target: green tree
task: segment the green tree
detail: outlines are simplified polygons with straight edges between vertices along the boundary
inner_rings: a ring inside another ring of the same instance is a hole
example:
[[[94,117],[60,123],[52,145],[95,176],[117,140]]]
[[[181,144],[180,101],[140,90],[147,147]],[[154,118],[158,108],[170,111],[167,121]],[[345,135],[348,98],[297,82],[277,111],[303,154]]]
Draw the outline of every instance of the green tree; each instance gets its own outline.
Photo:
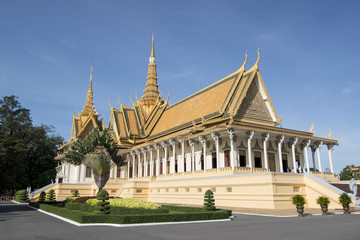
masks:
[[[205,192],[204,198],[204,202],[203,207],[204,210],[213,210],[217,209],[215,207],[215,201],[213,192],[209,189]]]
[[[114,165],[121,166],[125,164],[125,157],[118,154],[116,146],[112,139],[110,134],[106,131],[99,131],[96,127],[83,139],[78,139],[72,144],[70,148],[66,153],[64,160],[72,164],[79,165],[83,163],[93,169],[95,181],[101,192],[106,183],[109,179],[110,170]]]
[[[55,178],[56,174],[55,169],[57,163],[53,160],[57,153],[57,146],[64,140],[59,136],[55,136],[55,128],[46,126],[47,125],[35,126],[32,125],[29,109],[23,108],[15,96],[5,96],[0,99],[0,191],[1,193],[7,190],[25,188],[30,185],[33,188],[38,188],[49,183]]]
[[[56,195],[54,190],[52,189],[51,188],[47,194],[46,201],[49,202],[55,202],[56,200]]]
[[[99,213],[104,214],[109,214],[110,212],[110,204],[108,200],[109,199],[109,195],[107,191],[105,190],[100,190],[97,194],[97,201],[98,199],[97,205],[99,212]]]
[[[340,175],[340,180],[351,180],[353,177],[355,180],[359,180],[359,174],[357,173],[355,173],[351,171],[351,167],[356,167],[353,165],[348,165],[340,172],[339,177]]]
[[[91,153],[86,155],[85,157],[86,165],[90,166],[93,170],[94,177],[96,185],[99,187],[99,192],[101,191],[104,186],[105,186],[107,181],[109,180],[111,168],[115,166],[114,162],[111,159],[110,155],[106,152],[102,152],[98,153]]]

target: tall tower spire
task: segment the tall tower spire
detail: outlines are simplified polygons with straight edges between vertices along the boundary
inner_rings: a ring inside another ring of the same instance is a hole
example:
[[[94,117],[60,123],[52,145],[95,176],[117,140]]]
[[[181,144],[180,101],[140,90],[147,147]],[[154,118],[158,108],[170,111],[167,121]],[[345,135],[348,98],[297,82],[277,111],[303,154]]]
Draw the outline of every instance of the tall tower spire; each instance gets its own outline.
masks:
[[[156,66],[156,62],[154,46],[154,34],[152,34],[152,44],[151,53],[149,59],[147,82],[145,88],[144,93],[140,100],[143,105],[147,107],[149,111],[150,111],[160,97],[160,93],[158,89],[157,76]]]
[[[89,87],[87,94],[86,101],[82,111],[81,114],[88,114],[93,113],[97,114],[95,108],[94,109],[93,95],[92,84],[93,66],[91,66],[90,80]]]

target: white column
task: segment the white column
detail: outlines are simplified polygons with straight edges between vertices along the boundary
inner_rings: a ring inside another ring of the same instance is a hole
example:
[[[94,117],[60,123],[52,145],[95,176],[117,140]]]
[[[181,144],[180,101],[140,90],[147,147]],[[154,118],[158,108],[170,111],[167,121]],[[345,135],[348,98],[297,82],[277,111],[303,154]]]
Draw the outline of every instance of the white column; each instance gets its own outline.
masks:
[[[207,168],[208,169],[207,159],[206,155],[207,157],[206,153],[207,155],[206,150],[206,137],[202,136],[199,136],[199,140],[201,143],[203,147],[203,154],[204,168],[204,172]]]
[[[80,165],[81,169],[80,171],[81,173],[81,182],[85,182],[86,170],[86,166],[83,164]]]
[[[161,146],[163,147],[164,151],[164,156],[165,154],[163,162],[162,174],[165,175],[166,175],[167,171],[167,147],[165,142],[161,142]]]
[[[129,179],[130,173],[130,155],[128,155],[130,154],[126,155],[127,161],[128,159],[127,171],[128,173],[126,174],[128,174],[126,178]]]
[[[268,171],[270,171],[269,166],[268,160],[267,147],[267,143],[270,137],[270,133],[264,133],[263,136],[263,143],[264,157],[265,169]]]
[[[188,140],[189,145],[191,149],[191,171],[195,171],[195,157],[194,144],[193,140],[189,139],[191,140]]]
[[[141,159],[140,152],[137,150],[135,150],[135,152],[138,158],[137,172],[137,176],[138,178],[141,177]]]
[[[305,158],[306,164],[307,172],[310,173],[309,158],[308,153],[308,149],[310,145],[311,141],[311,139],[309,139],[304,142],[304,146],[303,150]]]
[[[131,152],[131,155],[133,159],[132,170],[132,178],[135,178],[135,153],[133,152]]]
[[[192,169],[192,164],[191,151],[190,153],[186,153],[186,169],[183,171],[186,172],[184,171],[188,172],[190,171],[191,173]]]
[[[114,178],[113,168],[111,168],[110,171],[110,179]]]
[[[315,154],[316,150],[316,146],[314,146],[310,148],[312,153],[313,168],[315,172],[316,167]]]
[[[154,165],[153,161],[152,148],[149,146],[147,146],[147,150],[149,153],[149,158],[150,166],[149,164],[150,170],[150,177],[152,177],[154,175],[153,170],[153,165],[154,167],[153,163]]]
[[[296,144],[298,141],[298,137],[293,137],[295,138],[291,138],[292,146],[291,144],[292,154],[293,170],[295,174],[297,172],[296,165],[296,159],[295,150]]]
[[[178,163],[178,172],[184,172],[187,170],[184,168],[185,162],[185,143],[184,145],[185,141],[182,139],[178,139],[179,143],[180,141],[181,147],[181,157],[179,162]]]
[[[252,170],[253,166],[253,162],[252,151],[251,144],[252,146],[252,140],[254,136],[255,131],[250,131],[248,132],[247,133],[247,138],[248,142],[247,140],[248,150],[248,156],[249,166]]]
[[[144,172],[143,177],[146,177],[147,175],[147,170],[148,166],[147,162],[146,149],[144,149],[144,148],[140,150],[142,151],[144,158],[143,162],[144,166]]]
[[[79,183],[80,179],[80,165],[77,165],[76,168],[76,182]]]
[[[156,167],[156,176],[159,176],[160,172],[160,149],[158,145],[154,145],[154,147],[157,152]]]
[[[228,132],[230,140],[230,161],[231,167],[233,170],[235,166],[234,159],[234,136],[235,138],[234,130],[230,129],[229,128]]]
[[[334,150],[334,146],[333,144],[329,144],[327,145],[328,149],[329,160],[331,173],[334,173],[333,169],[332,156],[332,151]]]
[[[286,136],[282,135],[277,137],[278,145],[278,150],[279,166],[280,172],[284,172],[283,166],[282,163],[282,144],[285,138],[285,137]]]
[[[173,139],[169,139],[169,142],[172,148],[172,156],[170,164],[170,173],[175,174],[175,162],[176,158],[175,160],[176,154],[175,150],[176,148],[175,141]]]
[[[69,162],[66,167],[67,167],[67,172],[66,176],[67,178],[67,182],[70,182],[70,168],[71,164]]]
[[[117,172],[119,172],[117,170],[118,166],[116,165],[114,165],[113,169],[114,167],[114,177],[115,179],[119,177],[121,176],[117,176]],[[120,166],[119,167],[120,169]],[[121,175],[121,172],[120,173]]]
[[[318,162],[319,168],[319,172],[322,172],[322,169],[320,155],[320,151],[323,144],[323,141],[321,141],[317,143],[316,152],[317,152]]]
[[[219,134],[214,132],[213,133],[212,131],[211,136],[214,140],[215,141],[216,153],[216,162],[217,168],[218,170],[220,166],[219,157],[220,159],[219,152]]]

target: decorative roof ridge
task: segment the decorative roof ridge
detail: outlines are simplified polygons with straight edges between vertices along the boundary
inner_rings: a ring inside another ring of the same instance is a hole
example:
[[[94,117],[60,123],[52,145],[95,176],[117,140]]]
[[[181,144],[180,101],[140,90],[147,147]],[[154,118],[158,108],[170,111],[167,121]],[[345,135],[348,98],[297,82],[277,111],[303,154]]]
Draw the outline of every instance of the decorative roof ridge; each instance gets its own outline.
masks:
[[[245,72],[247,73],[251,72],[255,70],[259,70],[260,53],[260,48],[258,48],[257,53],[258,53],[258,57],[254,65],[247,71]]]

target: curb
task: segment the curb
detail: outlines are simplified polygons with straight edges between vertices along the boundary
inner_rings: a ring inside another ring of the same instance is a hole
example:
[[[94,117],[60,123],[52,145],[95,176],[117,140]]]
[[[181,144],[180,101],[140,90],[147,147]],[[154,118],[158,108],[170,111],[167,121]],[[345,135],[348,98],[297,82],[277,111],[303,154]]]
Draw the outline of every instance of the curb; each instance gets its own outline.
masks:
[[[31,206],[27,206],[32,209],[56,218],[68,223],[74,225],[78,227],[101,226],[122,227],[138,227],[147,226],[168,225],[182,224],[201,223],[207,223],[222,222],[231,221],[231,218],[227,219],[211,220],[196,221],[180,222],[169,222],[153,223],[149,223],[129,224],[118,224],[102,223],[98,223],[82,224],[54,214],[35,208]]]
[[[260,214],[244,213],[236,212],[232,212],[232,214],[242,215],[257,216],[271,217],[280,218],[287,218],[298,217],[298,215],[272,215]],[[302,217],[320,216],[322,216],[322,214],[307,214]],[[329,214],[326,216],[337,215],[345,215],[342,213],[331,213],[333,214]],[[350,214],[356,214],[354,215],[360,214],[360,212],[353,212]]]

